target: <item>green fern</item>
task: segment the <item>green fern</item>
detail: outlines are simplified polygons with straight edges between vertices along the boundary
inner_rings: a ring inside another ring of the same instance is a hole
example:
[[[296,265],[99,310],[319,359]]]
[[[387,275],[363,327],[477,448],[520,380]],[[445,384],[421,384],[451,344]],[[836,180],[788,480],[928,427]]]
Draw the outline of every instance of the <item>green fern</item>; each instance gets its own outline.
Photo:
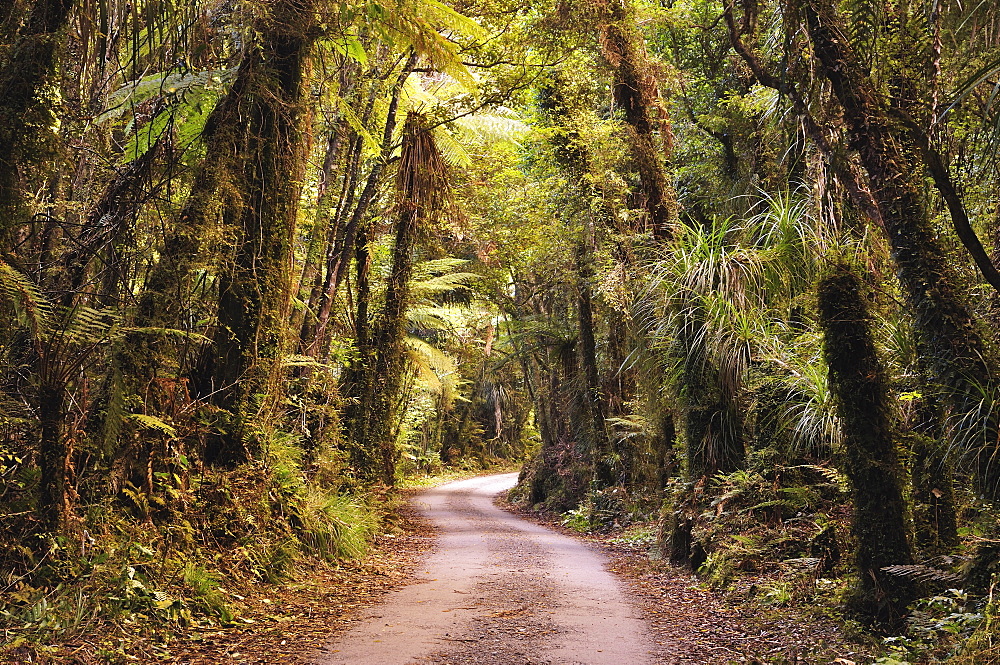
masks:
[[[24,275],[0,259],[0,294],[4,295],[14,307],[18,324],[31,331],[33,338],[39,339],[51,325],[53,316],[53,308],[51,304],[41,293],[37,286]]]
[[[167,435],[173,437],[177,435],[177,431],[172,425],[157,417],[144,414],[133,413],[126,416],[126,419],[135,423],[142,428],[159,432]]]

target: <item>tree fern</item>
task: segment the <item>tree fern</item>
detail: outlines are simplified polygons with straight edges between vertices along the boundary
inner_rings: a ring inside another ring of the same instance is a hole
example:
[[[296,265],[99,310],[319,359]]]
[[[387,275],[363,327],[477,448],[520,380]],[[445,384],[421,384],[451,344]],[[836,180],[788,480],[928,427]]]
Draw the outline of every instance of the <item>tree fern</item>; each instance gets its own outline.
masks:
[[[883,27],[885,19],[885,3],[874,0],[849,0],[846,10],[850,18],[850,32],[849,36],[857,52],[864,55],[866,67],[871,67],[873,63],[872,59],[877,51],[875,47]]]

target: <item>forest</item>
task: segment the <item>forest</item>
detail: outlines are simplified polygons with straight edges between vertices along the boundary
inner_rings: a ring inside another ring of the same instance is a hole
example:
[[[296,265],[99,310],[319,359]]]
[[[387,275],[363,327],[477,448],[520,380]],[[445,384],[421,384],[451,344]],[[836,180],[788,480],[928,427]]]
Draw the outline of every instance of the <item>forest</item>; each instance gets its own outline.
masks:
[[[154,647],[128,641],[139,630],[160,636],[239,622],[240,600],[224,589],[282,586],[311,569],[364,558],[413,478],[524,464],[509,500],[587,534],[619,534],[722,594],[754,575],[749,605],[808,608],[841,622],[873,646],[876,663],[1000,663],[1000,511],[1000,4],[982,0],[0,0],[0,662],[154,663]]]

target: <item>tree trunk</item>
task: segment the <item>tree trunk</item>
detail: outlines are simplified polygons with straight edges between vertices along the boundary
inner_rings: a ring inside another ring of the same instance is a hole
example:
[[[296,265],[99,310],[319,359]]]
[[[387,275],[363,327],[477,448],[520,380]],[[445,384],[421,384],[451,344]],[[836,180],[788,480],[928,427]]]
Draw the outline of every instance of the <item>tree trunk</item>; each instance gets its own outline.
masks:
[[[207,462],[230,466],[252,458],[256,446],[250,432],[250,421],[274,399],[273,375],[286,344],[285,334],[290,300],[292,247],[305,161],[301,103],[305,87],[304,77],[315,32],[312,0],[283,0],[275,4],[262,24],[260,45],[240,66],[248,68],[248,88],[240,103],[246,138],[246,152],[239,155],[237,172],[233,174],[240,196],[229,204],[226,219],[235,242],[234,262],[219,276],[219,304],[212,369],[212,402],[228,414],[219,435],[211,438],[206,449]]]
[[[107,306],[117,301],[125,281],[119,273],[122,269],[115,257],[128,242],[135,219],[141,208],[151,180],[152,169],[159,151],[157,143],[141,156],[124,167],[108,185],[99,199],[87,214],[85,222],[69,250],[60,257],[61,270],[54,271],[49,284],[45,284],[45,291],[59,298],[63,306],[70,307],[76,297],[83,289],[94,260],[104,252],[104,275],[99,277],[100,287],[91,291],[91,295],[98,296],[96,304]]]
[[[52,122],[35,116],[51,113],[39,103],[38,95],[44,89],[52,75],[61,46],[62,38],[74,2],[70,0],[37,0],[33,5],[0,72],[0,241],[6,240],[12,224],[22,217],[24,196],[20,170],[29,163],[37,163],[52,151],[46,138],[39,133],[38,126],[46,127]]]
[[[584,414],[591,430],[590,452],[594,471],[594,479],[600,487],[609,487],[616,482],[612,461],[612,449],[606,422],[605,398],[602,394],[594,330],[595,326],[592,303],[593,261],[589,237],[585,237],[578,254],[578,325],[580,337],[580,360],[586,382],[586,388],[584,398]]]
[[[916,543],[922,550],[935,554],[945,554],[959,544],[953,484],[953,468],[941,450],[941,444],[927,436],[917,433],[911,435],[911,457],[910,461],[913,509],[913,518],[915,526]]]
[[[344,422],[352,469],[357,476],[367,482],[374,482],[378,476],[369,433],[371,420],[368,415],[371,409],[374,357],[375,351],[372,346],[370,313],[371,305],[370,262],[368,228],[364,227],[358,231],[356,253],[357,290],[355,320],[355,343],[357,358],[348,370],[341,388],[346,402]]]
[[[72,446],[65,430],[65,409],[66,393],[65,386],[55,380],[44,380],[38,391],[38,409],[40,425],[39,454],[40,481],[39,514],[46,529],[52,533],[64,533],[69,526],[72,514],[74,492],[71,485],[72,469]]]
[[[852,484],[855,513],[852,528],[858,543],[855,562],[860,578],[855,604],[860,612],[890,630],[902,628],[907,604],[916,597],[913,582],[906,577],[889,575],[882,569],[887,566],[913,564],[913,558],[907,532],[901,473],[890,420],[891,411],[887,376],[877,354],[871,331],[871,318],[863,295],[861,282],[849,266],[840,263],[821,279],[818,288],[818,305],[830,385],[842,425],[845,453],[845,471]]]
[[[667,240],[672,236],[671,225],[676,216],[676,197],[668,180],[664,160],[665,149],[669,142],[669,122],[659,100],[656,79],[641,35],[638,31],[631,0],[611,0],[609,22],[604,26],[602,44],[604,56],[614,72],[613,93],[616,106],[621,110],[628,128],[628,135],[637,169],[653,235],[658,240]]]
[[[323,260],[329,245],[330,224],[333,205],[335,200],[334,191],[330,184],[333,176],[336,159],[340,153],[339,147],[347,130],[339,121],[336,126],[330,130],[323,164],[320,170],[315,211],[309,235],[308,247],[298,281],[297,294],[301,305],[299,309],[292,309],[289,326],[290,331],[300,331],[307,325],[309,304],[314,300],[313,296],[317,284],[321,284],[321,271]]]

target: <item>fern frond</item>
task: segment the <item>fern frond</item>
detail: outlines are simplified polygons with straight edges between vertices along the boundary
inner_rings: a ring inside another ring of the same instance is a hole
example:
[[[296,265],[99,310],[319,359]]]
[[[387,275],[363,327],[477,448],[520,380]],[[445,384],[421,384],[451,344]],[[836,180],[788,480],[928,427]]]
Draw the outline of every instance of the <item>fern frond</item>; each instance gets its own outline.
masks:
[[[413,269],[413,277],[414,281],[421,281],[436,276],[453,271],[470,263],[468,259],[461,259],[453,257],[440,258],[421,262],[415,265]]]
[[[4,295],[12,304],[16,313],[19,325],[31,331],[33,338],[37,340],[50,327],[53,316],[53,308],[51,304],[41,293],[37,286],[23,274],[8,264],[0,260],[0,294]]]
[[[434,131],[435,140],[443,158],[449,165],[457,167],[471,167],[473,161],[471,156],[462,144],[448,131],[441,126]]]
[[[408,325],[413,329],[426,330],[448,330],[454,327],[442,308],[421,306],[407,308],[406,317]]]
[[[334,366],[319,362],[314,357],[303,355],[294,354],[284,357],[281,361],[281,366],[286,367],[308,367],[328,369],[334,369]]]
[[[110,309],[99,309],[81,305],[76,305],[65,313],[63,320],[63,326],[60,334],[66,341],[77,344],[89,345],[102,343],[111,339],[121,332],[118,328],[120,317],[116,312]]]
[[[466,293],[471,290],[469,283],[481,277],[474,273],[452,273],[450,274],[442,275],[411,283],[411,293],[414,299],[430,300],[444,295]]]
[[[377,152],[380,148],[379,142],[375,139],[365,126],[361,119],[356,114],[348,101],[342,97],[338,95],[336,99],[336,103],[338,111],[343,119],[362,139],[368,148]]]
[[[131,421],[143,428],[157,431],[172,437],[176,436],[177,433],[175,428],[158,417],[142,414],[133,413],[127,415],[126,419]]]
[[[105,110],[93,119],[96,124],[102,124],[120,117],[137,106],[153,98],[170,95],[181,97],[191,91],[209,89],[220,89],[230,82],[235,74],[234,68],[182,73],[172,73],[158,72],[126,83],[108,97]]]
[[[160,336],[166,338],[174,338],[186,341],[192,341],[200,343],[212,343],[211,338],[201,334],[190,331],[179,329],[163,327],[131,327],[122,329],[122,332]]]
[[[449,407],[455,400],[459,386],[463,383],[460,376],[457,360],[447,353],[416,337],[408,336],[404,341],[409,363],[413,371],[431,393],[441,395],[444,399],[445,404]]]
[[[398,0],[394,2],[370,3],[369,8],[377,22],[373,25],[385,42],[399,46],[408,46],[431,62],[434,67],[471,91],[477,87],[474,76],[462,61],[459,45],[445,36],[441,31],[458,32],[474,37],[484,35],[482,28],[476,23],[435,0]]]
[[[500,108],[491,113],[477,113],[452,120],[449,124],[450,128],[458,134],[462,140],[487,144],[508,142],[518,146],[518,140],[530,132],[529,126],[518,117],[514,112],[504,108]]]
[[[108,403],[103,424],[103,446],[105,455],[109,455],[115,448],[121,434],[121,428],[126,416],[125,391],[123,376],[116,361],[109,388]]]

